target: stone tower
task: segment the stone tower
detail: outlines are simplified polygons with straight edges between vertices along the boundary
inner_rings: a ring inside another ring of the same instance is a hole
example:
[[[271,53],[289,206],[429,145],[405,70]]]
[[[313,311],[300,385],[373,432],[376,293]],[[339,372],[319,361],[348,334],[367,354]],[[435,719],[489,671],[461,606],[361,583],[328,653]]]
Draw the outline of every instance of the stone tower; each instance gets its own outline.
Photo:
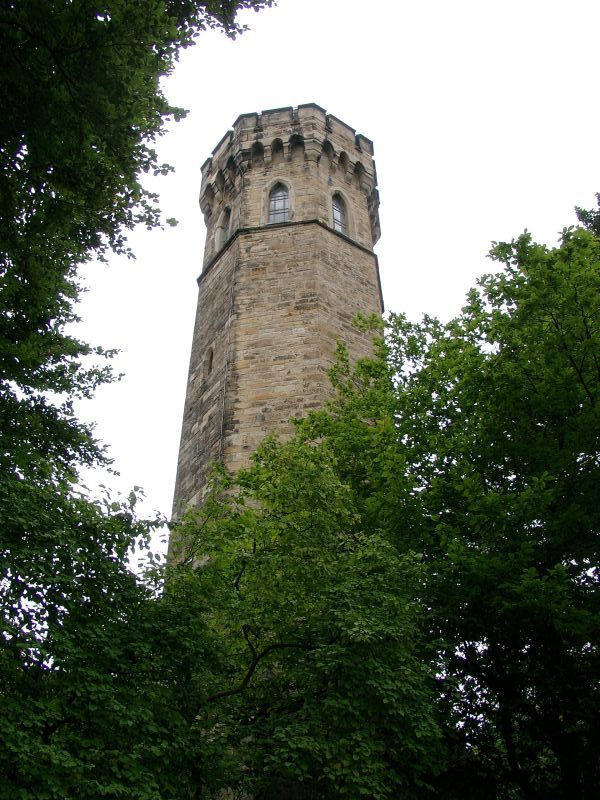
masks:
[[[216,460],[232,471],[247,463],[250,454],[268,431],[289,432],[289,419],[321,405],[329,390],[327,372],[332,363],[337,339],[346,342],[352,358],[371,353],[371,337],[352,328],[356,313],[379,314],[383,311],[377,261],[372,249],[379,236],[378,197],[372,142],[315,104],[240,115],[202,167],[200,201],[207,232],[184,413],[174,504],[174,516],[202,499],[208,468]]]

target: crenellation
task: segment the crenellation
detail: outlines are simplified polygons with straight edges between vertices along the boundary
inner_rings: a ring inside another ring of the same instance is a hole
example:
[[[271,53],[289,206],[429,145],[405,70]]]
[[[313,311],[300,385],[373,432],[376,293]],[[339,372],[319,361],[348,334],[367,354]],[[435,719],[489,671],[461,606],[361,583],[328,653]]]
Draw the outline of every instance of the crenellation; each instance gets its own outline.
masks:
[[[373,156],[374,152],[373,145],[373,141],[361,134],[357,134],[355,138],[356,146],[359,151],[367,153],[369,156]]]
[[[261,125],[263,128],[270,127],[283,126],[291,124],[293,120],[294,107],[290,106],[288,107],[284,107],[265,110],[260,112],[261,120]]]
[[[238,116],[233,125],[233,130],[237,132],[249,129],[253,130],[260,127],[260,113],[252,112],[245,113]]]
[[[224,154],[230,150],[234,134],[233,130],[229,130],[222,138],[212,152],[212,157],[211,159],[214,165],[219,162]]]

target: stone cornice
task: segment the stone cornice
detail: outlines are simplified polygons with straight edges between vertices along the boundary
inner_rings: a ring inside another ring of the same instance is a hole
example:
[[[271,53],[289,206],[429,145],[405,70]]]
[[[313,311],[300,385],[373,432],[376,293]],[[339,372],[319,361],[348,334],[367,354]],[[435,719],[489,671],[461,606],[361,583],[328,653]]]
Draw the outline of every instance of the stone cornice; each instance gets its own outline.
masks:
[[[318,219],[311,219],[307,220],[293,221],[278,223],[272,223],[267,225],[239,228],[235,231],[223,246],[206,264],[202,272],[197,278],[197,282],[199,286],[212,267],[233,244],[239,237],[264,231],[269,231],[279,229],[287,229],[304,226],[316,225],[336,236],[348,243],[359,250],[373,257],[375,261],[381,308],[383,314],[384,309],[384,304],[379,272],[378,260],[377,256],[373,251],[340,232],[335,230]]]

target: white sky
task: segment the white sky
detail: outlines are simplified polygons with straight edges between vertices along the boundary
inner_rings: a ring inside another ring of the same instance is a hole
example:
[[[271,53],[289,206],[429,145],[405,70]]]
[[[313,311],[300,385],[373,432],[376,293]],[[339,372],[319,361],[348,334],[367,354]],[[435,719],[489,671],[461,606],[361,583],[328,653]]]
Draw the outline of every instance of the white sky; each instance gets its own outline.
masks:
[[[170,513],[190,348],[205,230],[198,205],[201,165],[240,113],[315,102],[373,140],[379,181],[382,237],[377,247],[386,309],[406,312],[413,319],[425,312],[447,319],[457,313],[477,276],[494,268],[486,256],[492,240],[512,239],[528,227],[538,240],[553,244],[563,226],[575,223],[574,204],[593,208],[600,181],[597,147],[600,116],[597,85],[600,6],[596,0],[411,0],[279,0],[278,7],[242,17],[252,28],[234,43],[215,31],[202,34],[196,46],[184,53],[173,75],[164,84],[169,101],[190,110],[187,119],[172,127],[159,144],[160,157],[175,166],[175,174],[153,182],[166,217],[177,217],[179,226],[165,231],[138,231],[129,239],[138,260],[112,259],[109,267],[89,265],[83,274],[89,289],[81,305],[81,336],[92,343],[122,350],[115,367],[126,375],[118,385],[101,388],[95,399],[80,406],[80,416],[97,422],[96,435],[109,446],[121,477],[101,476],[105,484],[127,493],[134,484],[145,487],[147,508]]]

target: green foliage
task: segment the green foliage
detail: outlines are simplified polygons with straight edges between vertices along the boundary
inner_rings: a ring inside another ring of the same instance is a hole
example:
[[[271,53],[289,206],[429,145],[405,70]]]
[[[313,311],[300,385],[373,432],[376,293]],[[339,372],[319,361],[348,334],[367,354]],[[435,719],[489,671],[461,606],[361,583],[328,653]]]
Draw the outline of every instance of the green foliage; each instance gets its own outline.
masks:
[[[560,246],[552,250],[534,243],[528,233],[509,244],[496,244],[491,256],[503,264],[503,272],[483,278],[459,317],[445,326],[429,317],[414,326],[401,317],[393,318],[378,362],[359,364],[354,372],[341,360],[336,375],[340,395],[331,412],[315,415],[310,423],[336,455],[341,478],[352,487],[361,510],[401,548],[409,541],[423,556],[433,664],[437,672],[451,765],[435,785],[440,796],[556,798],[593,797],[599,780],[599,654],[598,552],[600,463],[600,241],[590,230],[565,230]]]
[[[46,507],[33,506],[26,521],[28,537],[25,547],[2,549],[4,575],[0,587],[2,635],[0,654],[0,797],[64,800],[68,798],[133,798],[143,800],[186,797],[210,772],[209,747],[193,729],[193,715],[201,688],[196,685],[194,670],[207,669],[210,661],[209,637],[198,614],[199,598],[191,591],[158,597],[151,582],[141,583],[128,568],[126,556],[135,536],[146,538],[149,524],[135,521],[131,506],[103,508],[71,494],[46,493]]]
[[[566,230],[557,249],[536,245],[527,234],[492,251],[504,271],[483,278],[460,315],[446,326],[430,317],[415,325],[397,316],[376,343],[377,356],[352,368],[342,347],[332,376],[337,395],[331,406],[300,423],[291,442],[265,441],[249,468],[233,478],[217,473],[212,495],[178,527],[182,559],[170,567],[165,591],[160,568],[136,577],[128,566],[134,547],[144,547],[153,524],[135,519],[133,504],[93,503],[73,490],[78,466],[103,459],[91,435],[73,416],[72,401],[112,378],[109,367],[88,366],[87,356],[110,356],[64,333],[78,293],[76,266],[112,251],[126,252],[126,233],[137,224],[160,225],[156,199],[143,185],[143,174],[164,172],[152,146],[165,121],[182,115],[163,98],[157,82],[207,25],[237,33],[236,10],[270,5],[269,0],[214,2],[146,0],[22,0],[0,10],[0,223],[0,558],[0,796],[30,800],[96,799],[165,800],[236,793],[259,798],[449,798],[592,798],[600,781],[598,548],[600,464],[600,248],[597,211],[577,211],[586,229]]]
[[[159,88],[159,79],[170,71],[180,49],[191,44],[202,29],[216,26],[233,35],[240,30],[234,19],[237,9],[269,5],[268,0],[221,2],[113,0],[26,0],[5,4],[0,13],[0,193],[0,480],[0,514],[3,551],[33,553],[31,542],[42,535],[42,524],[48,515],[53,526],[67,507],[69,484],[75,480],[78,468],[104,459],[88,428],[78,423],[73,413],[73,399],[91,395],[98,384],[112,380],[110,367],[89,366],[87,356],[112,356],[65,333],[65,326],[76,319],[73,308],[79,290],[75,269],[94,256],[103,257],[108,249],[124,252],[126,232],[140,222],[152,227],[160,223],[154,196],[143,187],[142,174],[163,171],[152,145],[167,119],[181,117],[181,110],[170,107]],[[64,561],[77,558],[77,526],[55,540]]]
[[[577,207],[575,209],[579,222],[588,230],[593,232],[596,236],[600,236],[600,193],[596,193],[596,198],[599,208],[590,210]]]
[[[177,531],[188,547],[188,563],[198,563],[195,579],[205,584],[210,603],[206,619],[222,648],[222,669],[198,717],[205,731],[221,738],[223,748],[236,754],[227,774],[230,787],[260,797],[416,797],[440,761],[438,734],[432,711],[433,680],[419,659],[422,623],[418,596],[423,570],[412,552],[400,553],[383,531],[370,528],[360,514],[351,488],[339,479],[337,462],[328,446],[308,440],[301,434],[286,445],[267,439],[254,458],[253,465],[221,488],[228,490],[224,500],[208,502]]]
[[[73,398],[90,395],[98,384],[113,379],[109,367],[88,366],[86,356],[111,356],[66,334],[64,327],[75,319],[73,308],[78,292],[76,268],[94,256],[103,257],[108,248],[124,252],[126,232],[140,222],[151,228],[160,222],[154,196],[143,187],[143,174],[163,171],[152,145],[167,119],[181,117],[182,110],[170,107],[159,88],[159,79],[170,72],[180,48],[190,45],[203,28],[218,26],[231,35],[241,30],[234,19],[237,9],[269,5],[264,1],[221,2],[110,0],[27,0],[5,4],[0,14],[0,101],[3,111],[0,121],[0,426],[0,517],[4,524],[3,534],[10,546],[31,536],[30,523],[43,518],[44,502],[54,507],[53,491],[64,501],[65,481],[73,480],[77,467],[103,458],[88,429],[76,422],[72,406]]]
[[[194,711],[191,728],[204,746],[203,791],[212,798],[224,791],[261,798],[383,798],[402,797],[591,798],[598,781],[598,469],[600,242],[590,231],[565,230],[560,247],[548,250],[525,236],[492,252],[505,266],[500,274],[483,278],[458,318],[445,325],[426,317],[419,325],[394,317],[385,338],[375,338],[377,357],[351,367],[342,346],[332,376],[337,395],[328,408],[299,423],[290,443],[265,440],[248,469],[233,477],[217,472],[212,495],[178,527],[180,562],[171,567],[167,595],[195,596],[201,635],[210,645],[211,661],[192,662]]]
[[[155,586],[134,578],[127,562],[132,548],[153,526],[136,520],[131,507],[91,502],[73,490],[79,467],[105,460],[90,431],[75,419],[72,402],[114,377],[101,360],[111,355],[66,333],[78,294],[77,267],[110,251],[126,252],[126,233],[139,222],[151,228],[161,224],[155,196],[144,187],[143,175],[167,172],[152,148],[166,121],[184,113],[166,103],[158,80],[169,73],[180,49],[191,44],[205,27],[219,27],[232,36],[241,30],[234,18],[238,9],[268,6],[271,0],[210,1],[182,0],[21,0],[4,4],[0,14],[0,352],[0,670],[0,796],[18,798],[172,798],[192,795],[211,774],[210,745],[194,732],[193,717],[198,689],[190,664],[209,665],[207,635],[197,613],[199,599],[193,592],[157,598]]]
[[[103,257],[107,250],[126,251],[125,233],[140,222],[150,228],[161,223],[155,196],[143,186],[142,175],[167,171],[169,166],[159,164],[152,145],[167,119],[182,117],[183,110],[169,106],[160,89],[159,78],[169,73],[180,49],[190,44],[205,27],[220,27],[233,36],[239,29],[234,17],[238,8],[268,6],[268,0],[245,0],[241,2],[125,0],[22,0],[4,5],[0,13],[0,101],[3,111],[0,121],[0,342],[1,468],[24,470],[50,447],[52,457],[64,438],[67,461],[79,449],[84,462],[100,456],[88,433],[74,419],[70,405],[54,405],[43,398],[47,392],[90,395],[97,383],[111,379],[109,369],[86,369],[81,362],[86,355],[103,354],[65,333],[65,324],[74,320],[73,304],[78,294],[76,268],[93,257]]]

